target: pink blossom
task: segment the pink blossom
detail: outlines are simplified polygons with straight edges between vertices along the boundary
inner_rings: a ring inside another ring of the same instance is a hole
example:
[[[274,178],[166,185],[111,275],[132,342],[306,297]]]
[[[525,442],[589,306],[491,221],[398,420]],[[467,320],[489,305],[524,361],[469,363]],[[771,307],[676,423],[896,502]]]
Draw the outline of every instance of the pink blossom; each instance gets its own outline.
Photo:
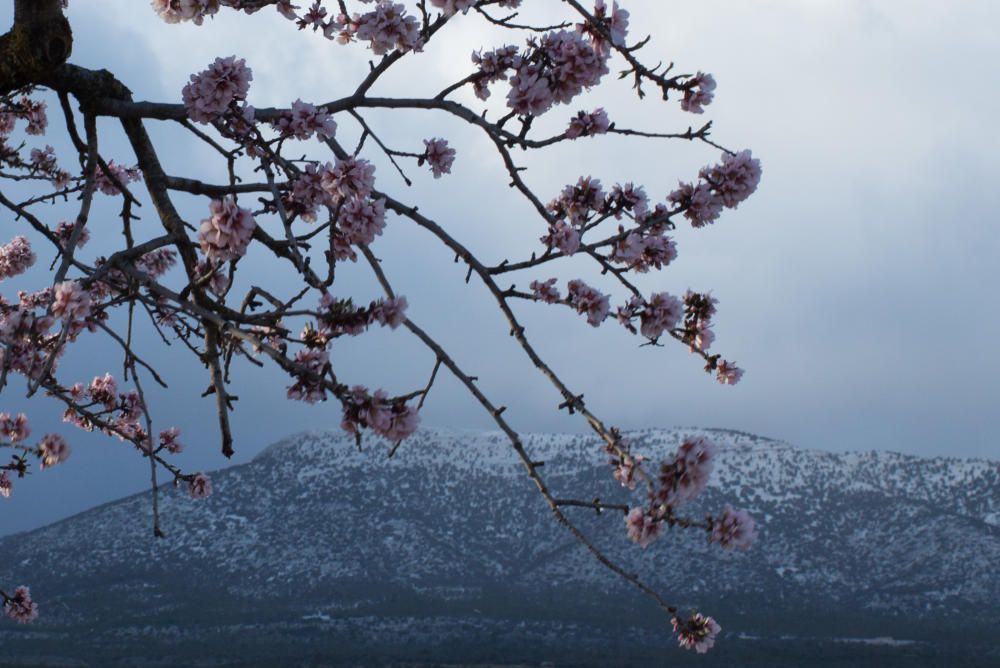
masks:
[[[732,363],[722,359],[717,366],[717,379],[721,384],[728,385],[735,385],[740,381],[744,373],[744,371]]]
[[[715,445],[705,437],[688,436],[683,441],[673,459],[662,464],[658,478],[658,487],[650,498],[655,506],[678,507],[692,500],[702,493],[706,487],[714,465]]]
[[[629,539],[644,548],[650,544],[658,537],[660,525],[659,521],[649,516],[644,509],[636,507],[631,509],[625,519]]]
[[[714,466],[714,459],[717,448],[713,442],[704,437],[698,436],[688,436],[682,442],[674,458],[674,488],[671,497],[671,505],[678,506],[695,498],[703,492],[707,485]]]
[[[670,264],[677,256],[677,245],[670,237],[653,235],[644,238],[642,252],[640,256],[631,267],[638,273],[645,273],[651,268],[659,269]]]
[[[383,55],[394,49],[404,52],[414,50],[419,51],[423,45],[420,35],[420,22],[416,17],[407,15],[405,6],[388,0],[378,0],[374,10],[360,15],[356,14],[349,19],[341,14],[324,29],[326,36],[332,38],[335,33],[339,42],[345,43],[353,39],[369,42],[369,46],[376,55]]]
[[[170,248],[159,248],[144,254],[136,263],[137,268],[147,274],[152,278],[158,278],[164,274],[172,267],[176,264],[176,252]]]
[[[430,0],[431,5],[440,9],[447,17],[460,11],[464,14],[472,7],[476,4],[477,0]]]
[[[682,110],[693,113],[699,114],[703,113],[703,107],[711,103],[714,96],[714,91],[716,87],[716,83],[712,75],[699,72],[686,85],[684,95],[681,101],[681,106]]]
[[[607,317],[609,310],[609,297],[587,285],[581,280],[575,279],[568,282],[568,303],[575,308],[578,313],[586,314],[588,323],[595,327],[599,326]]]
[[[172,24],[187,21],[192,21],[197,25],[201,25],[205,17],[214,15],[219,9],[219,0],[151,0],[151,4],[155,12],[166,22]]]
[[[385,226],[384,217],[384,200],[370,200],[352,199],[342,206],[337,224],[347,244],[369,244],[373,242],[376,236],[381,234]]]
[[[624,47],[629,24],[629,12],[618,7],[617,1],[613,3],[610,15],[608,13],[605,0],[596,0],[593,14],[595,21],[608,32],[614,45]],[[603,34],[593,26],[588,23],[577,24],[577,31],[590,36],[592,45],[596,52],[606,57],[609,51],[607,41]]]
[[[7,498],[11,498],[13,485],[6,470],[0,471],[0,497]]]
[[[511,89],[507,95],[508,108],[521,115],[540,115],[556,104],[568,103],[585,89],[595,86],[607,71],[606,58],[599,53],[580,35],[575,32],[563,30],[546,33],[540,40],[528,42],[535,49],[513,64],[516,73],[510,78]]]
[[[641,321],[640,330],[643,336],[654,340],[659,338],[664,332],[673,329],[680,321],[683,314],[683,305],[679,299],[665,293],[654,293],[647,302],[645,308],[640,315]]]
[[[0,280],[16,276],[24,272],[34,264],[36,257],[27,238],[23,236],[16,236],[7,244],[0,246]]]
[[[229,277],[222,269],[220,265],[205,261],[200,261],[197,266],[198,284],[204,286],[211,292],[220,297],[224,296],[229,286]]]
[[[627,183],[623,185],[616,184],[612,189],[607,198],[607,205],[613,205],[615,209],[614,214],[616,219],[621,219],[623,212],[629,212],[638,220],[648,213],[648,197],[642,186],[636,186],[632,183]]]
[[[378,303],[373,310],[372,317],[382,325],[395,329],[406,321],[406,316],[405,314],[408,304],[405,296],[398,297],[384,300]]]
[[[76,281],[65,281],[56,285],[51,310],[53,315],[58,318],[62,318],[74,323],[85,320],[91,314],[92,302],[90,294]]]
[[[273,125],[283,136],[290,136],[301,140],[308,139],[314,134],[323,139],[332,138],[335,134],[337,126],[331,115],[323,109],[318,109],[313,105],[298,99],[291,104],[291,111],[283,113]]]
[[[571,224],[580,225],[594,212],[602,209],[605,201],[605,194],[601,186],[600,180],[589,177],[580,177],[575,185],[567,185],[561,192],[558,198],[551,201],[546,207],[556,216],[565,216]]]
[[[252,78],[252,73],[243,60],[232,56],[227,58],[218,58],[206,70],[190,76],[190,82],[186,84],[182,92],[183,101],[189,117],[198,123],[209,123],[230,110],[236,102],[245,100]]]
[[[566,255],[572,255],[578,250],[580,243],[580,235],[576,228],[564,221],[559,221],[549,226],[549,230],[547,235],[540,238],[540,241],[546,245],[549,249],[556,248]]]
[[[326,399],[326,391],[323,385],[322,376],[325,372],[329,361],[329,356],[325,350],[318,348],[307,348],[297,352],[294,359],[295,363],[304,367],[309,373],[295,376],[296,382],[286,389],[288,399],[303,401],[312,404]]]
[[[589,113],[581,111],[570,121],[569,126],[565,134],[570,139],[601,134],[605,134],[610,129],[610,123],[607,114],[603,108],[599,108],[594,111]]]
[[[209,477],[205,474],[199,473],[194,476],[189,482],[189,487],[188,492],[191,498],[196,499],[204,499],[211,495],[212,491],[212,485]]]
[[[43,135],[47,129],[46,103],[40,101],[36,102],[25,96],[21,98],[20,103],[25,110],[19,114],[29,122],[24,132],[30,135]]]
[[[137,167],[128,168],[117,164],[112,160],[107,163],[107,172],[103,169],[99,167],[95,176],[95,187],[104,194],[112,196],[120,194],[121,191],[115,181],[123,185],[141,180],[141,173]],[[115,178],[113,180],[109,174]]]
[[[723,203],[720,197],[715,193],[710,185],[706,183],[701,183],[696,186],[689,183],[680,183],[679,188],[668,195],[668,201],[684,208],[684,216],[691,222],[692,227],[700,228],[715,221],[719,216],[723,207]]]
[[[252,237],[256,222],[249,211],[238,206],[233,196],[227,196],[221,200],[213,200],[210,205],[210,217],[202,221],[198,237],[201,248],[208,261],[219,262],[238,259],[244,255]]]
[[[56,236],[57,236],[61,247],[65,250],[72,238],[76,226],[76,222],[68,222],[64,221],[59,223],[55,231]],[[76,247],[81,248],[90,240],[90,231],[84,226],[77,241]]]
[[[699,175],[710,184],[713,190],[721,199],[723,205],[729,208],[735,208],[755,191],[759,183],[762,171],[759,160],[753,158],[749,149],[734,154],[724,153],[720,164],[709,167],[705,167],[700,170]]]
[[[686,620],[681,620],[676,616],[672,618],[673,628],[678,637],[679,646],[687,650],[694,649],[698,654],[703,654],[713,647],[716,637],[721,630],[721,626],[712,618],[698,613],[691,616]]]
[[[71,453],[71,449],[67,442],[59,434],[46,434],[41,441],[39,447],[42,459],[40,468],[44,469],[65,461],[68,459]]]
[[[712,519],[710,541],[718,544],[725,549],[731,549],[735,548],[744,550],[749,549],[756,537],[755,532],[755,523],[752,517],[743,509],[734,509],[727,504],[720,515]]]
[[[24,441],[30,436],[31,431],[26,414],[21,413],[12,419],[8,413],[0,413],[0,435],[8,439],[12,443],[16,443]]]
[[[367,198],[373,190],[375,185],[375,166],[366,160],[354,158],[347,158],[343,160],[338,159],[334,165],[327,164],[319,171],[321,188],[332,198],[333,203],[338,203],[346,199],[360,199]]]
[[[3,606],[4,613],[11,619],[19,623],[24,624],[30,623],[36,620],[38,616],[38,609],[37,605],[31,598],[28,586],[20,586],[15,589],[14,595],[5,600]]]
[[[520,61],[518,54],[518,47],[508,45],[488,52],[477,51],[472,54],[472,62],[479,67],[479,74],[473,84],[475,95],[483,101],[490,97],[489,85],[506,77],[507,71]]]
[[[184,448],[183,444],[179,442],[180,430],[176,427],[171,427],[168,429],[160,432],[159,437],[159,446],[174,454],[180,453]]]
[[[442,174],[451,172],[451,168],[455,158],[456,151],[448,146],[448,142],[443,139],[435,138],[423,141],[426,148],[422,158],[430,167],[435,178],[439,178]]]
[[[399,441],[411,435],[419,426],[420,418],[418,412],[413,408],[401,402],[394,402],[386,415],[387,420],[376,423],[373,427],[376,433],[390,441]]]
[[[548,303],[558,303],[561,299],[561,294],[556,286],[557,278],[551,278],[543,282],[533,280],[530,286],[535,299]]]
[[[87,391],[91,400],[103,405],[106,410],[113,410],[118,404],[119,398],[117,384],[115,380],[111,375],[106,373],[103,377],[98,376],[93,379]]]

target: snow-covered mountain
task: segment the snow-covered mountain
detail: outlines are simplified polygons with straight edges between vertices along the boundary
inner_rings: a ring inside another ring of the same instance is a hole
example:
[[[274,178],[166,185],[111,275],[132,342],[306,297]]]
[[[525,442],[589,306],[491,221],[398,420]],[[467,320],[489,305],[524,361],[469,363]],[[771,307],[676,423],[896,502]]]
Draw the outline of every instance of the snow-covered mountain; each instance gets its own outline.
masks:
[[[589,555],[550,514],[501,433],[424,430],[405,442],[391,460],[384,444],[368,440],[361,452],[342,433],[302,433],[269,447],[250,463],[214,473],[214,495],[199,502],[167,487],[161,495],[161,516],[167,539],[152,539],[148,493],[101,506],[45,528],[0,539],[0,582],[29,582],[44,617],[31,629],[0,625],[0,647],[28,656],[42,639],[48,656],[81,656],[81,642],[104,661],[109,656],[171,656],[181,663],[191,647],[213,647],[217,657],[280,656],[306,656],[490,659],[523,654],[524,660],[577,656],[573,661],[603,665],[668,653],[674,663],[691,660],[674,650],[665,616]],[[1000,618],[1000,466],[992,461],[916,457],[884,452],[838,454],[800,449],[782,442],[738,432],[696,429],[654,429],[627,434],[635,450],[656,459],[671,454],[684,434],[703,433],[721,446],[710,489],[689,511],[694,517],[729,503],[749,509],[759,524],[754,549],[734,554],[707,544],[703,532],[675,531],[644,550],[628,542],[621,514],[568,509],[602,548],[681,607],[695,607],[717,617],[725,628],[716,661],[740,655],[743,665],[776,665],[773,647],[835,647],[832,656],[883,656],[878,666],[903,657],[956,656],[965,647],[969,666],[993,646],[991,629]],[[590,435],[536,434],[524,439],[557,496],[641,504],[642,498],[615,483],[597,438]]]

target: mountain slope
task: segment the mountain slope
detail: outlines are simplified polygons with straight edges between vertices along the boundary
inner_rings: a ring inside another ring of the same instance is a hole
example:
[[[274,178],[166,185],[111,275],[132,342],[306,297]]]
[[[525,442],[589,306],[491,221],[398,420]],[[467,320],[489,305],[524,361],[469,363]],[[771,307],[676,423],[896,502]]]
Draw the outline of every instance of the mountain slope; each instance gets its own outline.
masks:
[[[501,433],[427,431],[407,440],[393,460],[386,459],[384,444],[367,441],[363,452],[339,433],[302,433],[268,448],[249,464],[213,474],[214,496],[197,502],[177,490],[166,490],[160,505],[167,540],[151,539],[149,495],[132,496],[36,531],[0,539],[0,581],[29,581],[45,618],[31,631],[0,627],[0,642],[21,652],[39,632],[49,647],[75,648],[83,631],[92,648],[158,647],[174,656],[193,641],[227,648],[221,656],[259,655],[262,644],[278,649],[290,642],[308,655],[372,658],[376,645],[391,656],[466,657],[479,651],[484,659],[525,651],[525,660],[571,656],[563,646],[590,647],[574,662],[643,660],[652,653],[687,662],[674,648],[663,614],[595,560],[553,520]],[[759,540],[748,553],[723,552],[697,532],[673,532],[644,550],[628,542],[620,514],[568,510],[608,553],[680,606],[694,606],[718,617],[726,629],[718,657],[739,648],[746,662],[774,647],[832,645],[847,656],[885,654],[878,666],[897,658],[976,649],[1000,616],[1000,466],[995,462],[907,456],[882,452],[838,454],[806,450],[748,434],[720,430],[670,429],[627,433],[637,452],[664,458],[686,433],[706,434],[721,446],[712,484],[690,513],[695,516],[728,503],[748,508],[758,521]],[[599,444],[589,435],[538,434],[524,439],[557,496],[641,503],[613,480]],[[893,635],[891,644],[846,641]]]

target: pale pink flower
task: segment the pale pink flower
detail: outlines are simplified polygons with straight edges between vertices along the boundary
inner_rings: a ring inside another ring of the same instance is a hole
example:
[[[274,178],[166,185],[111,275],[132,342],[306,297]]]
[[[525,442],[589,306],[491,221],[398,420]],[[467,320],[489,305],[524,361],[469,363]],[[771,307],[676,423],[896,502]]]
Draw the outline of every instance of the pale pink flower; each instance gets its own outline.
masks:
[[[342,206],[337,223],[346,243],[351,244],[369,244],[373,242],[376,236],[380,235],[385,226],[384,215],[384,199],[373,200],[352,199]]]
[[[24,624],[30,623],[36,620],[38,616],[38,609],[37,605],[31,598],[28,586],[20,586],[16,588],[13,596],[6,599],[3,605],[4,613],[11,619],[19,623]]]
[[[670,264],[677,256],[677,245],[670,237],[653,235],[645,237],[641,255],[631,267],[638,273],[644,273],[653,268],[658,270]]]
[[[211,495],[212,491],[212,485],[208,476],[199,472],[190,480],[188,492],[192,499],[204,499]]]
[[[717,635],[722,630],[720,625],[713,618],[697,613],[685,620],[681,620],[676,616],[672,618],[673,628],[678,637],[679,646],[688,650],[693,649],[701,655],[713,647]]]
[[[506,77],[507,71],[520,61],[518,54],[519,50],[517,47],[508,45],[488,52],[474,52],[471,57],[473,62],[479,69],[479,75],[473,83],[475,96],[485,101],[490,95],[489,85]]]
[[[581,111],[570,122],[566,134],[567,138],[574,139],[580,137],[591,136],[600,134],[604,134],[610,129],[610,123],[607,114],[603,108],[599,108],[594,111],[589,113]]]
[[[30,135],[43,135],[47,129],[46,102],[34,101],[26,96],[21,98],[20,103],[24,110],[20,115],[29,122],[24,132]]]
[[[662,293],[654,293],[647,302],[645,308],[640,314],[641,324],[640,331],[642,335],[650,339],[658,339],[663,333],[676,327],[683,315],[683,303],[677,298],[664,292]]]
[[[697,75],[687,82],[681,104],[682,110],[693,113],[699,114],[703,113],[703,107],[711,103],[714,96],[714,91],[716,87],[716,83],[711,74],[698,72]]]
[[[0,472],[0,497],[9,498],[12,494],[12,490],[13,486],[6,470]]]
[[[399,297],[383,300],[376,305],[372,312],[372,317],[382,325],[395,329],[406,321],[406,311],[408,304],[405,296],[399,296]]]
[[[205,17],[214,15],[218,10],[220,4],[219,0],[151,0],[151,4],[155,12],[166,22],[172,24],[187,21],[192,21],[197,25],[201,25]]]
[[[557,278],[551,278],[543,282],[533,280],[530,286],[535,299],[548,303],[555,303],[561,301],[561,294],[556,286]]]
[[[388,0],[378,0],[374,10],[360,15],[356,14],[349,19],[341,14],[324,29],[324,34],[329,38],[336,36],[337,40],[344,43],[353,39],[369,42],[369,46],[376,55],[383,55],[394,49],[404,52],[413,50],[418,51],[423,47],[420,35],[420,22],[416,17],[407,15],[405,6]]]
[[[222,270],[222,266],[206,261],[200,261],[197,266],[198,283],[205,286],[208,290],[220,297],[225,294],[229,286],[229,276]]]
[[[684,215],[691,223],[693,227],[700,228],[715,221],[719,216],[723,207],[722,199],[714,192],[712,187],[706,183],[700,183],[696,186],[689,183],[680,183],[679,188],[668,195],[667,201],[684,208]]]
[[[113,376],[107,373],[103,376],[98,376],[93,379],[87,391],[91,400],[103,405],[106,410],[112,410],[118,405],[119,399],[117,384]]]
[[[170,248],[159,248],[144,254],[136,263],[136,267],[153,278],[158,278],[164,274],[172,267],[176,264],[176,252]]]
[[[587,285],[581,280],[575,279],[568,282],[568,303],[575,308],[577,312],[586,315],[588,323],[595,327],[599,326],[607,317],[609,310],[609,297]]]
[[[650,544],[658,537],[660,525],[659,521],[649,516],[644,509],[636,507],[631,509],[625,519],[629,539],[644,548]]]
[[[12,443],[18,443],[24,441],[30,436],[31,431],[26,414],[21,413],[13,418],[7,413],[0,413],[0,435],[8,439]]]
[[[564,216],[572,225],[581,225],[593,212],[602,210],[605,203],[605,194],[602,188],[600,180],[588,176],[579,178],[577,184],[566,186],[557,198],[551,201],[547,206],[548,210],[558,217]]]
[[[72,238],[76,226],[76,222],[68,222],[64,221],[59,223],[54,233],[58,238],[61,247],[65,250]],[[81,248],[90,240],[90,231],[84,226],[77,241],[76,247]]]
[[[232,56],[227,58],[217,58],[206,70],[190,76],[190,82],[186,84],[182,92],[183,101],[189,117],[198,123],[209,123],[230,110],[236,102],[245,100],[252,78],[252,73],[243,60]]]
[[[335,204],[346,199],[363,199],[368,197],[374,189],[375,183],[374,173],[376,167],[366,160],[350,157],[343,160],[338,159],[334,165],[328,163],[322,167],[319,173],[321,187],[332,199]]]
[[[576,228],[564,221],[558,221],[549,227],[548,235],[539,238],[549,249],[556,248],[566,255],[572,255],[578,250],[580,243],[580,235]]]
[[[123,186],[129,183],[141,180],[141,171],[136,167],[127,168],[117,164],[112,160],[107,163],[107,172],[103,169],[98,167],[95,177],[95,185],[96,189],[106,195],[112,196],[120,194],[121,190],[115,183],[115,179]],[[113,180],[109,174],[113,175]]]
[[[337,125],[330,114],[323,109],[318,109],[312,104],[297,99],[291,106],[290,111],[282,114],[272,125],[284,136],[290,136],[301,140],[308,139],[314,134],[321,139],[326,139],[334,137]]]
[[[722,359],[717,366],[717,379],[721,384],[728,385],[735,385],[740,381],[744,373],[744,371],[732,363]]]
[[[304,367],[310,373],[295,376],[296,382],[286,389],[288,399],[303,401],[312,404],[326,399],[326,391],[323,385],[322,376],[327,367],[329,359],[328,353],[320,348],[308,348],[297,351],[294,359],[295,363]]]
[[[55,434],[48,434],[44,436],[39,445],[42,460],[40,468],[42,469],[50,467],[67,460],[71,453],[71,448],[62,436]]]
[[[78,281],[64,281],[55,286],[53,301],[51,308],[52,313],[55,317],[65,319],[75,323],[85,320],[91,314],[92,302],[89,292],[83,288]]]
[[[755,191],[760,181],[762,170],[759,160],[752,157],[751,151],[748,149],[735,154],[723,153],[721,164],[702,168],[698,174],[710,184],[713,190],[721,199],[723,205],[729,208],[735,208]]]
[[[221,200],[213,200],[210,205],[210,217],[202,221],[198,237],[201,248],[208,261],[219,262],[237,259],[245,254],[257,224],[249,210],[239,207],[232,196],[227,196]]]
[[[27,238],[23,236],[16,236],[7,244],[0,246],[0,280],[16,276],[24,272],[34,264],[36,257]]]
[[[744,550],[749,549],[756,537],[755,530],[755,522],[746,510],[733,508],[727,504],[720,515],[712,519],[710,541],[717,543],[724,549],[731,549],[735,548]]]
[[[448,146],[448,142],[443,139],[434,138],[429,140],[424,140],[425,150],[421,160],[427,162],[431,169],[435,178],[439,178],[442,174],[451,172],[451,168],[455,159],[456,151]]]
[[[706,488],[714,466],[714,459],[717,448],[713,442],[704,437],[698,436],[688,436],[682,442],[674,458],[673,487],[669,505],[678,506],[692,500],[702,493]]]
[[[165,449],[172,454],[180,453],[184,448],[183,444],[179,442],[180,430],[176,427],[171,427],[168,429],[160,432],[159,437],[159,443],[160,447]]]
[[[440,9],[446,15],[450,16],[460,11],[464,14],[472,7],[474,6],[477,0],[430,0],[431,5]]]

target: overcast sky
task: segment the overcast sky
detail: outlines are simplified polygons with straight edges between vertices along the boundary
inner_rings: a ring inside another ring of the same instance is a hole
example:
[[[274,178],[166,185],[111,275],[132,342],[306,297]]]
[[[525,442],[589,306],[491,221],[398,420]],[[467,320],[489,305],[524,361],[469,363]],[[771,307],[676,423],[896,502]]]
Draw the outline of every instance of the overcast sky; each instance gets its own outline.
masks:
[[[736,428],[828,450],[883,449],[921,454],[1000,458],[995,429],[1000,324],[997,213],[1000,208],[999,86],[1000,6],[991,0],[924,3],[900,0],[781,0],[672,2],[629,0],[633,38],[654,34],[644,59],[674,61],[679,72],[711,71],[719,83],[715,102],[698,118],[651,96],[641,103],[612,76],[602,88],[548,113],[544,121],[560,129],[576,110],[604,106],[618,125],[672,132],[712,119],[715,140],[733,149],[751,148],[764,166],[759,193],[706,230],[678,229],[679,260],[639,282],[647,291],[711,290],[719,300],[716,350],[748,370],[738,387],[720,387],[682,347],[648,348],[610,322],[596,331],[566,309],[519,303],[517,312],[543,356],[607,423],[625,428],[690,425]],[[73,63],[112,70],[142,99],[177,102],[186,77],[219,56],[243,56],[255,74],[249,101],[257,106],[333,100],[352,91],[370,53],[301,33],[270,10],[251,17],[227,11],[201,27],[166,25],[138,0],[73,1],[69,13],[75,32]],[[464,271],[421,230],[392,216],[385,234],[374,246],[396,288],[410,299],[410,317],[442,341],[522,431],[584,431],[585,425],[554,410],[561,399],[506,335],[507,328],[480,283],[464,284]],[[442,222],[489,263],[526,256],[537,247],[545,225],[506,189],[502,167],[481,136],[444,115],[424,113],[368,117],[378,132],[400,149],[417,150],[425,137],[446,137],[458,151],[454,174],[438,180],[409,164],[414,186],[408,189],[374,153],[379,186]],[[15,383],[0,397],[0,411],[27,411],[37,434],[56,430],[72,441],[74,454],[67,464],[19,482],[0,510],[0,534],[35,526],[145,487],[149,466],[117,441],[81,433],[60,422],[58,407],[44,399],[23,400],[23,384]],[[517,158],[543,201],[582,175],[641,183],[655,201],[720,156],[707,145],[603,137]],[[237,370],[236,462],[246,461],[272,441],[301,429],[338,428],[339,404],[307,406],[283,400],[287,380],[280,373],[248,367]],[[153,416],[158,428],[179,425],[189,449],[180,460],[186,469],[222,467],[213,400],[198,398],[208,376],[177,346],[165,351],[151,340],[147,355],[162,366],[172,390],[156,393]],[[400,329],[338,344],[330,354],[341,378],[398,393],[422,386],[434,360]],[[470,72],[469,52],[514,41],[462,16],[424,54],[407,59],[380,89],[383,94],[428,94]],[[422,415],[425,426],[492,429],[492,422],[450,377],[440,379]],[[222,182],[225,167],[171,126],[150,125],[168,171]],[[64,383],[121,368],[106,345],[87,341],[60,365]],[[91,218],[91,257],[117,244],[116,207],[105,198]],[[361,266],[340,271],[337,292],[366,302],[379,294]],[[105,157],[130,164],[135,160],[114,123],[103,122],[100,148]],[[561,280],[581,276],[623,300],[622,294],[580,262],[557,270]],[[253,256],[254,282],[273,281],[290,295],[295,285]],[[199,221],[208,202],[189,198],[178,200],[189,221]],[[58,110],[51,107],[50,143],[65,147]],[[524,0],[528,11],[554,16],[554,0]],[[19,231],[8,215],[0,219],[0,244]],[[554,274],[547,269],[512,278],[520,286]],[[152,237],[158,224],[147,205],[142,224]],[[29,275],[44,286],[49,257]],[[6,281],[0,291],[10,298],[25,282]],[[349,118],[338,119],[346,138],[354,132]],[[4,3],[0,23],[9,24],[12,3]],[[53,223],[72,214],[52,210]]]

